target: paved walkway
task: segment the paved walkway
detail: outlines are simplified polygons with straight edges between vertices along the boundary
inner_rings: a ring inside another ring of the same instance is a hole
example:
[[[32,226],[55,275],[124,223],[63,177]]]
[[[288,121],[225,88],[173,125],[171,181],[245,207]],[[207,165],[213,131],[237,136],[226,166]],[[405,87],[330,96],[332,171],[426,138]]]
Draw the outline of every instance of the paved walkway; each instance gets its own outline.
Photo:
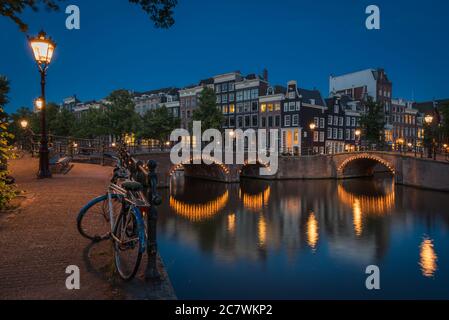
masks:
[[[19,189],[25,191],[25,197],[19,210],[0,213],[0,299],[173,299],[175,296],[169,280],[161,265],[164,281],[151,284],[146,283],[142,280],[145,263],[141,265],[139,277],[126,284],[113,274],[112,249],[109,241],[93,245],[79,235],[76,226],[76,217],[79,210],[88,200],[104,192],[112,168],[86,164],[75,164],[74,168],[66,175],[56,175],[50,180],[36,180],[35,175],[38,164],[36,159],[26,158],[11,161],[9,167],[11,174],[16,178]],[[81,290],[67,290],[65,284],[66,279],[65,268],[70,265],[77,265],[81,272]]]

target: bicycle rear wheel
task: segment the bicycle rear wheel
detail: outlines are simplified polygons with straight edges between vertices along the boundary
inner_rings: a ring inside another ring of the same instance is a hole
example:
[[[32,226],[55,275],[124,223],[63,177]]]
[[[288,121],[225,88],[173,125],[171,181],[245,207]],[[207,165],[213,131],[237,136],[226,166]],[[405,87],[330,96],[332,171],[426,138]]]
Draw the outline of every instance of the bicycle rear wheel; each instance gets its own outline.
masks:
[[[110,237],[111,228],[109,212],[109,207],[108,194],[96,198],[91,201],[83,208],[80,211],[77,218],[77,227],[80,234],[86,238],[96,242],[104,240]],[[122,204],[122,196],[115,194],[111,194],[112,202],[112,208],[114,213],[114,217],[117,217],[121,210]]]
[[[121,278],[128,281],[134,278],[138,270],[141,261],[142,255],[146,248],[146,242],[143,218],[139,209],[133,206],[130,206],[121,213],[114,228],[114,238],[113,236],[115,261],[116,268]]]

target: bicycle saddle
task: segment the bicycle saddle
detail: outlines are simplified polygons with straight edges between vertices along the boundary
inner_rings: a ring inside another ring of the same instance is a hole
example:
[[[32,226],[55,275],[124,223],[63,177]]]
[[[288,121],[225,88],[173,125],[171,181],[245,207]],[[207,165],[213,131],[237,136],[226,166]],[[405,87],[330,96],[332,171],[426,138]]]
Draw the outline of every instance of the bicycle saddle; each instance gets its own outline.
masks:
[[[132,192],[141,191],[143,190],[143,187],[141,183],[133,181],[126,181],[121,184],[122,188],[123,188],[128,191],[134,191]]]

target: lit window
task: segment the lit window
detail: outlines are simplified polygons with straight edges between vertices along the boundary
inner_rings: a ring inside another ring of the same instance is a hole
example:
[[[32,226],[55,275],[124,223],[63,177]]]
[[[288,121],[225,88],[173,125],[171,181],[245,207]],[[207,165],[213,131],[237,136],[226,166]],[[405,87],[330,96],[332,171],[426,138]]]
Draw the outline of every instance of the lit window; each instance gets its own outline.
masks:
[[[266,112],[266,104],[261,104],[260,107],[260,111],[262,112]]]

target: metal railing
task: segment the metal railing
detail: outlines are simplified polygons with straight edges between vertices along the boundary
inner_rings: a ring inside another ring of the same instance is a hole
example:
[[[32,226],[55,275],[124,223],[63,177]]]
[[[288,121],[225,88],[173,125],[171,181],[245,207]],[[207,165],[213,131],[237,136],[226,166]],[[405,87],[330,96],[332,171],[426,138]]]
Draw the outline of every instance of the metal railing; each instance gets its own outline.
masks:
[[[157,191],[158,180],[156,172],[157,164],[154,160],[149,160],[146,164],[141,161],[134,158],[129,151],[128,147],[123,144],[119,144],[116,150],[119,157],[122,163],[130,172],[130,179],[140,183],[144,188],[143,194],[150,205],[149,210],[146,214],[147,240],[147,266],[145,272],[145,278],[148,280],[155,280],[160,278],[160,274],[157,267],[158,256],[157,235],[157,219],[158,217],[157,206],[161,205],[162,199]]]

